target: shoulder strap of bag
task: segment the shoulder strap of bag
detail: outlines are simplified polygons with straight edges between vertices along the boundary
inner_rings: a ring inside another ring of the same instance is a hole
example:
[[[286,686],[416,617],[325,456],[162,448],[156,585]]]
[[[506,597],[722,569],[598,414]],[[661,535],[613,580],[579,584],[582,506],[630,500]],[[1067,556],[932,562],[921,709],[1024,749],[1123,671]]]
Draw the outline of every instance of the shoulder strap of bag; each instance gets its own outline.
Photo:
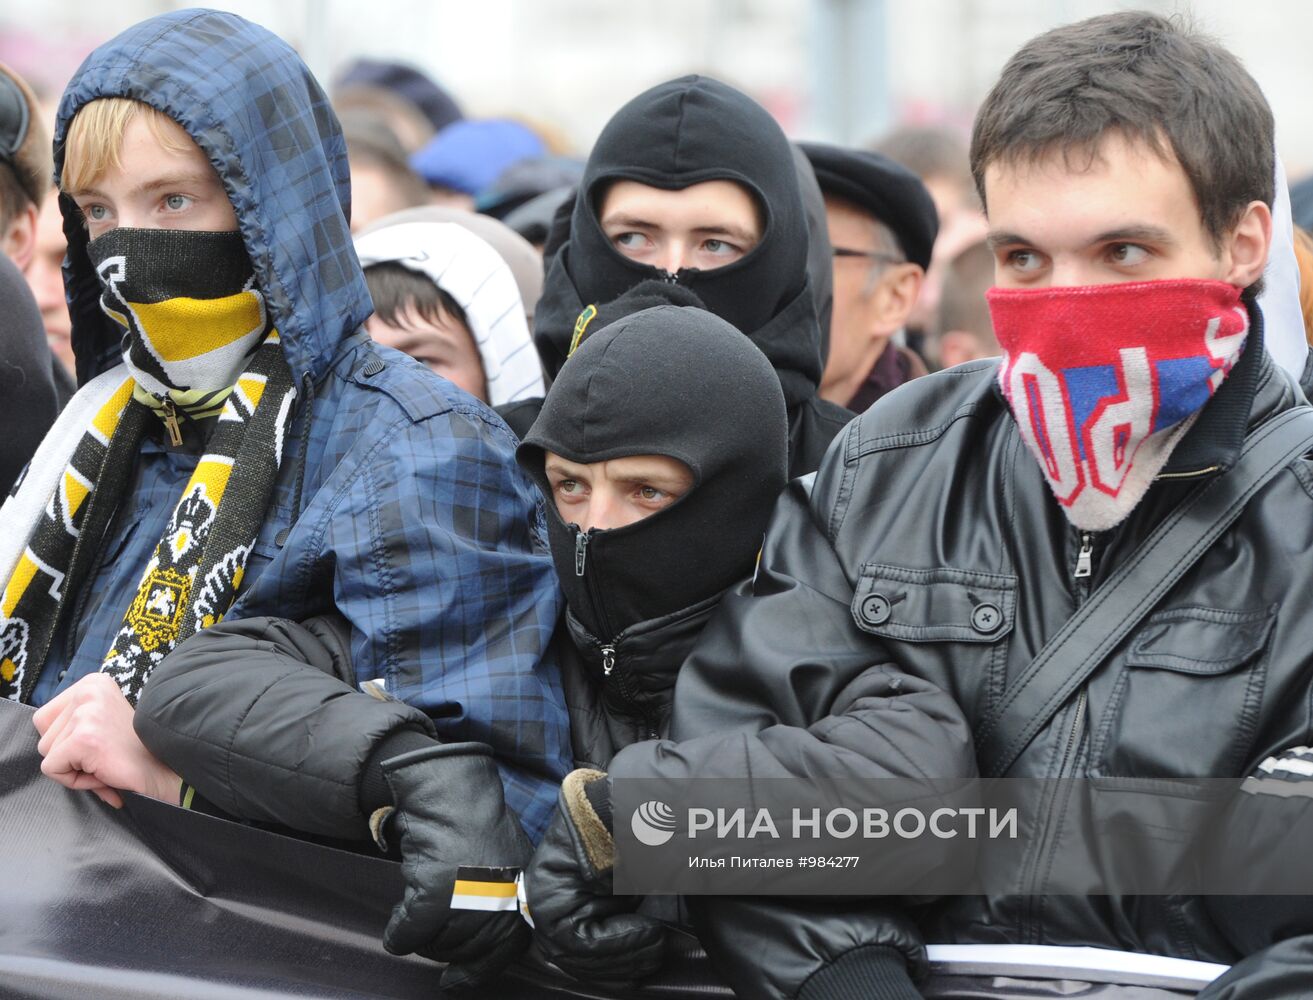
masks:
[[[982,775],[996,778],[1005,774],[1025,748],[1097,668],[1239,516],[1250,499],[1295,458],[1313,449],[1313,409],[1305,404],[1282,413],[1248,434],[1236,465],[1184,500],[1151,534],[1127,562],[1106,580],[1038,653],[1026,670],[1007,688],[996,711],[979,728],[976,742]]]

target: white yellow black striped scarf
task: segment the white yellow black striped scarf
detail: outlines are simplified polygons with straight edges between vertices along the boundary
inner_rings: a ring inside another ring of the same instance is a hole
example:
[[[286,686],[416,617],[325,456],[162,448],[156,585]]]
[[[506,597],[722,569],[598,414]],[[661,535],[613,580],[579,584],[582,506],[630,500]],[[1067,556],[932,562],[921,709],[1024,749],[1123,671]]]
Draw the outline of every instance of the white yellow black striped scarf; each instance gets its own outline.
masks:
[[[101,307],[127,330],[121,382],[101,386],[89,425],[81,436],[61,434],[74,444],[44,504],[19,503],[23,490],[43,485],[25,480],[2,512],[4,532],[22,532],[28,542],[9,564],[0,563],[0,697],[29,701],[61,619],[73,603],[129,485],[141,439],[157,417],[163,418],[175,443],[180,443],[179,421],[218,415],[200,459],[124,613],[124,622],[102,664],[134,704],[153,667],[182,639],[222,618],[235,598],[250,549],[270,501],[296,392],[277,331],[267,329],[263,300],[254,286],[240,236],[235,233],[186,233],[162,230],[116,230],[90,244],[105,289]],[[31,512],[31,524],[7,523],[19,509]],[[86,419],[86,408],[70,404],[69,419]],[[133,281],[133,269],[149,274],[148,281]]]

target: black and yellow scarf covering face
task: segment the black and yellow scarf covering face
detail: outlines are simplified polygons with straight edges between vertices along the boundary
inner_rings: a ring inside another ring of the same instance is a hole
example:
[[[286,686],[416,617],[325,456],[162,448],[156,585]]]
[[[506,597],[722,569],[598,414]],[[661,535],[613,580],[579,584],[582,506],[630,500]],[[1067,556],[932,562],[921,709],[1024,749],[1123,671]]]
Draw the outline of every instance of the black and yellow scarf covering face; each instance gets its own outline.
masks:
[[[71,607],[127,489],[142,437],[161,419],[173,444],[181,444],[180,422],[216,416],[203,453],[125,610],[124,622],[102,664],[134,705],[153,667],[184,638],[220,620],[236,598],[248,554],[271,499],[296,390],[276,330],[271,330],[240,234],[118,228],[87,245],[103,286],[102,308],[123,330],[124,381],[91,421],[0,597],[0,696],[27,702],[36,683],[61,616]]]

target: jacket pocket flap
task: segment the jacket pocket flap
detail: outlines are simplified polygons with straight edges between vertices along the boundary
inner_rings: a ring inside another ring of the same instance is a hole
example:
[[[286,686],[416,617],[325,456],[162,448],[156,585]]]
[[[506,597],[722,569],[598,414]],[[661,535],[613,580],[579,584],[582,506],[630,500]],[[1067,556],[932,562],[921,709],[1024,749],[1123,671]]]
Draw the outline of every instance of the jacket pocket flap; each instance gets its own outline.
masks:
[[[1203,607],[1185,607],[1166,610],[1153,614],[1135,636],[1127,654],[1127,663],[1131,666],[1164,669],[1193,674],[1217,674],[1224,673],[1251,659],[1263,649],[1275,621],[1276,605],[1255,611],[1237,611]]]
[[[1016,595],[1015,576],[945,568],[915,569],[867,562],[862,568],[850,608],[855,622],[863,631],[887,638],[915,642],[993,642],[1008,634],[1013,627]]]

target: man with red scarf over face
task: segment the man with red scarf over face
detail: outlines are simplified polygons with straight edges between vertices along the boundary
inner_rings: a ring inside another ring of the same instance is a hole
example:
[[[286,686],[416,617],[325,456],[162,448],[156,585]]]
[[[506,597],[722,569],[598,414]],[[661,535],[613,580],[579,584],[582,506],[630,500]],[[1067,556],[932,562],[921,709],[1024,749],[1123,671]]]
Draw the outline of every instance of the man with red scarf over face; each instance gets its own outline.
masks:
[[[681,670],[669,740],[630,745],[611,762],[608,780],[798,777],[814,780],[838,767],[948,779],[1001,770],[1010,778],[1236,779],[1251,796],[1313,801],[1313,617],[1293,603],[1313,589],[1313,465],[1299,457],[1250,497],[1236,520],[1102,660],[1027,742],[1033,723],[991,735],[1008,689],[1097,589],[1131,561],[1153,557],[1145,541],[1187,501],[1234,467],[1247,434],[1307,404],[1297,386],[1268,356],[1257,294],[1270,250],[1274,183],[1272,112],[1251,76],[1218,44],[1156,15],[1126,11],[1060,27],[1029,42],[1009,63],[976,118],[971,165],[988,214],[997,281],[988,298],[1004,356],[925,377],[878,401],[835,440],[813,481],[795,480],[776,507],[753,582],[728,595]],[[1199,995],[1213,1000],[1307,996],[1313,977],[1313,906],[1306,897],[1124,895],[1106,881],[1100,896],[1077,895],[1052,861],[1057,844],[1090,837],[1057,798],[1023,833],[1024,855],[1002,890],[939,898],[853,897],[689,897],[702,944],[741,996],[817,999],[857,996],[912,998],[927,971],[926,944],[1071,945],[1194,959],[1231,967]],[[985,734],[1025,746],[1008,767],[989,764],[931,692],[962,713],[978,744]],[[904,730],[872,724],[874,707],[902,701]],[[1105,861],[1127,850],[1120,834],[1086,846]]]

